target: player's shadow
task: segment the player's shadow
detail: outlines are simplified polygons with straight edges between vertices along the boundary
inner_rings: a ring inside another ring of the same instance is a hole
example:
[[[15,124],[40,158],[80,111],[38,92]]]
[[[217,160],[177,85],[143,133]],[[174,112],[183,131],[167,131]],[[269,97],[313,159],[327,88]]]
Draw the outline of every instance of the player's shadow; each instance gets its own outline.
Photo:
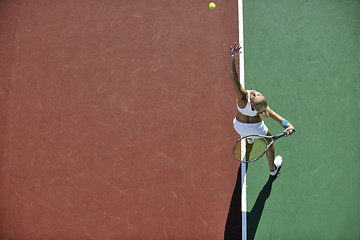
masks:
[[[241,239],[242,233],[242,223],[241,200],[241,167],[239,167],[237,179],[235,187],[231,201],[227,219],[225,228],[224,237],[225,240]],[[267,181],[260,192],[255,203],[250,212],[247,212],[247,239],[254,239],[265,205],[266,201],[269,197],[271,193],[272,184],[277,178],[269,176]]]

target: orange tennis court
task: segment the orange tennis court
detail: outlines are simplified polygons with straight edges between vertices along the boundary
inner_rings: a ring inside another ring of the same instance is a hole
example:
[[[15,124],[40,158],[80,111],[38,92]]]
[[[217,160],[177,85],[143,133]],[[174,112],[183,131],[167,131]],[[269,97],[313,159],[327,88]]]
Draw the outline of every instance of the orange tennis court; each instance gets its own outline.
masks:
[[[222,237],[236,175],[237,165],[228,148],[236,138],[231,126],[233,97],[228,80],[227,48],[237,36],[237,2],[217,1],[217,9],[210,10],[206,1],[44,1],[1,1],[1,93],[1,180],[0,239],[218,239]]]

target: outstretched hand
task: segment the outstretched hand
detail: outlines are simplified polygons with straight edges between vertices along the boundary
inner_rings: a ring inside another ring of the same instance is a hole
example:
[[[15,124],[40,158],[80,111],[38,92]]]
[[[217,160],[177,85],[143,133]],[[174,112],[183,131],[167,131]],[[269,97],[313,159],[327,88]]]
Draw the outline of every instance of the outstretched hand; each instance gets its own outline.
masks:
[[[230,48],[229,52],[230,56],[231,57],[233,58],[239,55],[241,53],[242,53],[240,44],[239,44],[235,42],[233,48],[231,45]]]

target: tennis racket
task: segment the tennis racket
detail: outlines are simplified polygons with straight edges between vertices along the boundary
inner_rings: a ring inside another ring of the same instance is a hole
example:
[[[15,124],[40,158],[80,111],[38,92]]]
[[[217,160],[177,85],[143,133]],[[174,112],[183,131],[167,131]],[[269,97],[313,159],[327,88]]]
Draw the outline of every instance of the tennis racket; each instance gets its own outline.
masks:
[[[237,140],[233,147],[233,154],[236,159],[237,160],[242,163],[247,163],[254,162],[261,158],[266,152],[273,143],[278,139],[284,137],[287,133],[288,132],[284,132],[282,133],[274,136],[256,135],[257,134],[244,136]],[[251,152],[249,156],[249,159],[241,160],[240,147],[241,143],[240,145],[242,139],[250,139],[254,140],[254,143],[253,143]],[[295,128],[291,131],[295,132]]]

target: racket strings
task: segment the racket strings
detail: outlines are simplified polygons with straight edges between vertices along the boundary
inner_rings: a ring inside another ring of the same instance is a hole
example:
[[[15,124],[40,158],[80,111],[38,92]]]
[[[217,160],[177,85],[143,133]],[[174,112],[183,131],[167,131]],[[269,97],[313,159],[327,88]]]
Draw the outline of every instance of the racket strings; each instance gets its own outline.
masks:
[[[270,147],[273,143],[272,137],[270,136],[249,135],[241,138],[236,142],[233,148],[233,153],[236,159],[241,162],[246,163],[257,161],[260,158],[266,154],[266,152]],[[245,139],[245,144],[247,145],[246,149],[247,153],[244,159],[241,159],[241,140]],[[248,141],[253,143],[248,143],[247,139],[251,139]]]

